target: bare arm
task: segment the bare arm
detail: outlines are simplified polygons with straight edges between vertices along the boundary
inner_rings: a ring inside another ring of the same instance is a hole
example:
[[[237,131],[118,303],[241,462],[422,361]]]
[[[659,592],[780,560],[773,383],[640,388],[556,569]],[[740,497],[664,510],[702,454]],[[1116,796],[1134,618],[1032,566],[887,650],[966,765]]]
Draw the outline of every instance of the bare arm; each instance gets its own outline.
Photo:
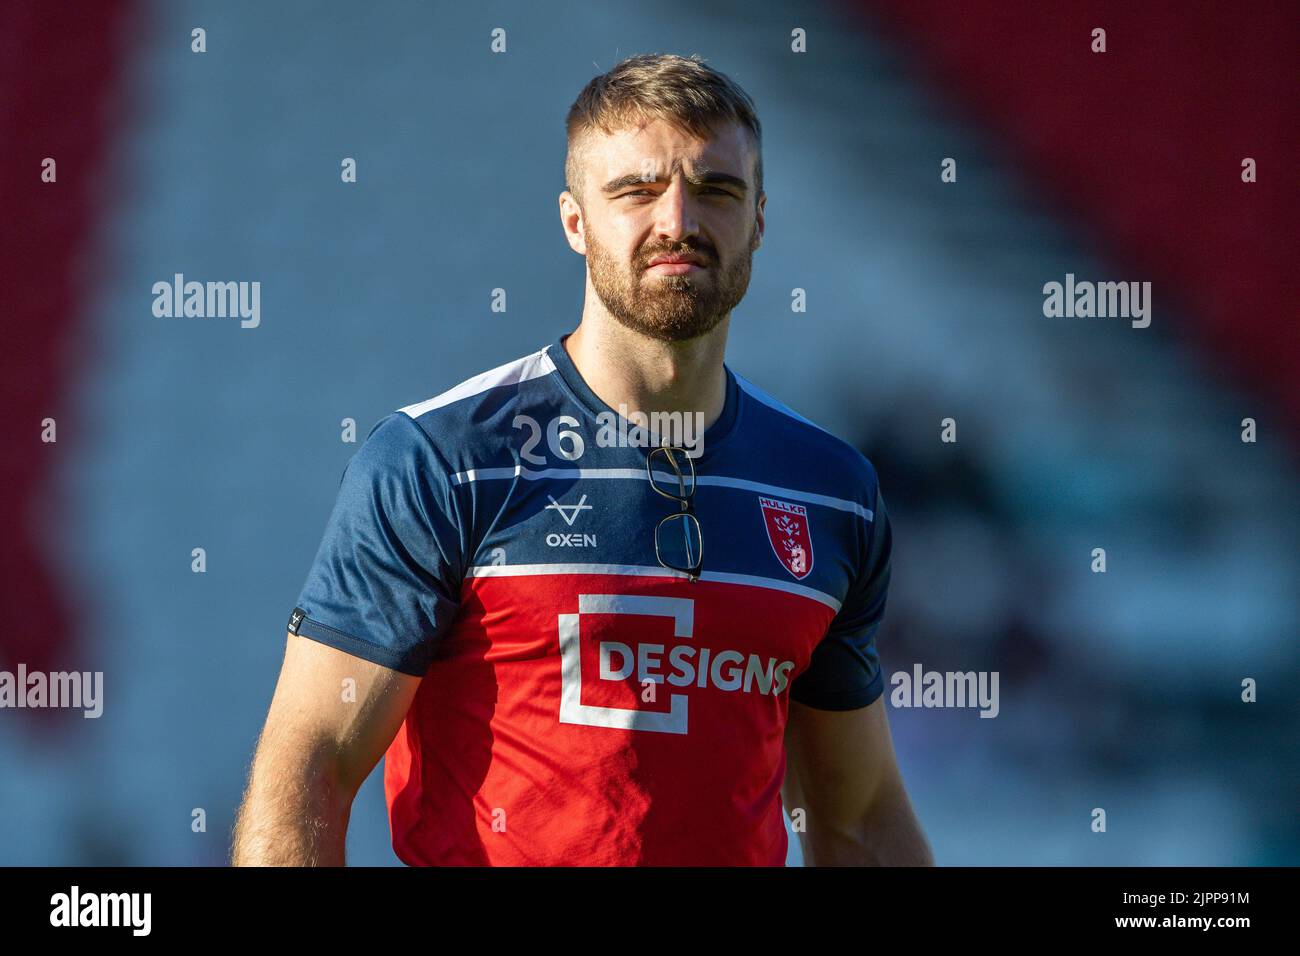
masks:
[[[933,855],[913,811],[896,762],[882,694],[872,705],[852,711],[829,711],[808,707],[791,700],[785,739],[787,766],[782,795],[786,808],[805,810],[806,831],[799,835],[806,865],[934,865]]]
[[[231,859],[232,865],[277,865],[300,866],[344,865],[346,831],[354,795],[392,741],[413,700],[421,679],[377,665],[301,636],[288,633],[285,656],[269,712],[257,746],[247,787],[235,824]],[[345,679],[355,679],[355,693],[345,695]]]

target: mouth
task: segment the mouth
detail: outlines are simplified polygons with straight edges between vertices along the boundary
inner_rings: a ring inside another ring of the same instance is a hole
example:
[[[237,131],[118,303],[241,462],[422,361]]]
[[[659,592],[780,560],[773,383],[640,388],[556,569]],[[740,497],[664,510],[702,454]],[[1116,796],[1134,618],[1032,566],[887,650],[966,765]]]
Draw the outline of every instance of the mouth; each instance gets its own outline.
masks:
[[[650,261],[646,271],[653,274],[668,275],[686,274],[697,271],[701,271],[706,268],[697,256],[689,254],[658,255]]]

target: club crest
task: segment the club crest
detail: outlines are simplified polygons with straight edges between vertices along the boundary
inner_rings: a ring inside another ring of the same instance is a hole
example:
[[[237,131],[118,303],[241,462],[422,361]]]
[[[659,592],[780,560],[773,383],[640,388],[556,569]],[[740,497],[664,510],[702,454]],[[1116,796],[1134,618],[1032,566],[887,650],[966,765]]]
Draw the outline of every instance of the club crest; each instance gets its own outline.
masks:
[[[811,570],[813,563],[813,550],[807,516],[807,509],[803,506],[760,496],[759,501],[770,543],[777,557],[789,572],[797,579],[805,578]]]

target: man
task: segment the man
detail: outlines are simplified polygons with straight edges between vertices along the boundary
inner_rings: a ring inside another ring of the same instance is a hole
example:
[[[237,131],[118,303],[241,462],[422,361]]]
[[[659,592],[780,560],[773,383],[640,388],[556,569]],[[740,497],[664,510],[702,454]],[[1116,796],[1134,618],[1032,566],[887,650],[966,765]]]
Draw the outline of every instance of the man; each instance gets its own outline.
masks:
[[[586,296],[579,328],[533,353],[383,418],[348,465],[322,545],[291,618],[285,658],[235,830],[236,864],[341,864],[352,797],[382,754],[394,851],[411,865],[782,865],[787,849],[782,803],[792,811],[809,864],[932,864],[894,760],[874,639],[885,605],[892,539],[873,468],[858,451],[786,408],[723,363],[731,312],[744,295],[764,226],[760,127],[747,94],[695,58],[639,55],[592,81],[572,107],[561,218],[569,244],[587,260]]]

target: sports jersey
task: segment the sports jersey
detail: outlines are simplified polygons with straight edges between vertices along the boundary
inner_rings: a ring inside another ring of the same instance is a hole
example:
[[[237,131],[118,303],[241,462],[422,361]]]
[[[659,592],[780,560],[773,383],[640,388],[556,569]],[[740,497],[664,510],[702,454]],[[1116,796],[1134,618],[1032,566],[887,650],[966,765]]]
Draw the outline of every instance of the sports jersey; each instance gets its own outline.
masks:
[[[648,446],[625,418],[598,397],[579,374],[560,337],[546,347],[381,418],[344,470],[332,515],[289,624],[292,632],[423,680],[385,759],[384,781],[394,852],[409,865],[784,865],[787,847],[780,791],[786,766],[783,737],[790,700],[829,711],[862,708],[884,690],[875,639],[886,601],[892,538],[873,466],[857,449],[787,408],[725,364],[726,406],[699,443],[693,501],[703,546],[699,580],[658,563],[654,528],[682,505],[653,491],[647,472]]]

